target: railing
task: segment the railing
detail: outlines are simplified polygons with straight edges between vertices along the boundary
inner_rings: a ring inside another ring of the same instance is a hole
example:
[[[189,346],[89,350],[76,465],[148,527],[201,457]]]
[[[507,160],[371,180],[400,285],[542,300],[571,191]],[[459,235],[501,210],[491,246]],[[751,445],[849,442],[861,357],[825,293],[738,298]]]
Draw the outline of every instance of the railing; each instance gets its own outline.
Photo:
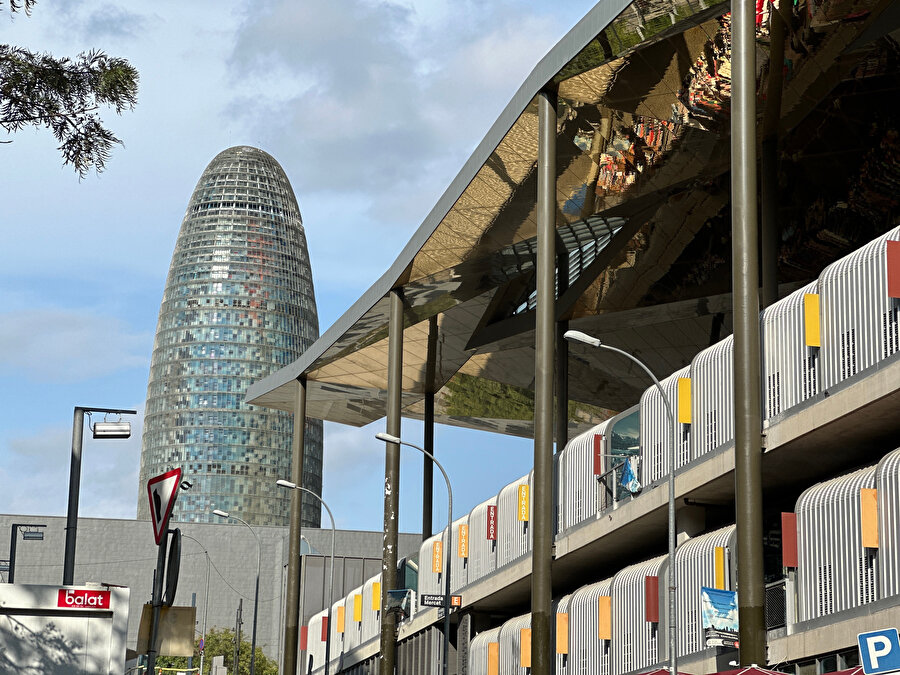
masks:
[[[764,610],[766,626],[767,630],[786,626],[787,612],[786,581],[785,579],[767,584],[766,583],[764,605]]]

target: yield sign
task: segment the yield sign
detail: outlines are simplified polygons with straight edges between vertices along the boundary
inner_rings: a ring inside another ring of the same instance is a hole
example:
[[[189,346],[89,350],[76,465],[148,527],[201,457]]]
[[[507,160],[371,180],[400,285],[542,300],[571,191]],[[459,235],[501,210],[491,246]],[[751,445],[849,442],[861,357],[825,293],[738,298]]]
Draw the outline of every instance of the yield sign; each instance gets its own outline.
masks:
[[[182,472],[181,468],[177,468],[150,479],[147,484],[151,518],[156,543],[159,544],[174,505],[176,494],[181,480]]]

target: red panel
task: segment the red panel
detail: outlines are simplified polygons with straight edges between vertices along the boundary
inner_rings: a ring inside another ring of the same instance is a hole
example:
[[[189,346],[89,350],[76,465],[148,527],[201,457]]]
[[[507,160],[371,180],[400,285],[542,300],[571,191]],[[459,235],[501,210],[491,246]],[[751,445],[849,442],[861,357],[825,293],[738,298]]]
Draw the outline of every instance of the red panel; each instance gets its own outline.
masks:
[[[308,633],[308,626],[301,626],[300,631],[300,651],[307,651]]]
[[[781,516],[782,536],[782,563],[784,567],[797,568],[799,559],[798,552],[797,520],[795,513],[782,512]]]
[[[489,540],[497,540],[497,512],[496,514],[497,507],[493,505],[488,505],[487,510],[486,539]]]
[[[603,437],[600,433],[593,436],[593,472],[595,476],[599,476],[603,474],[603,456],[602,443]]]
[[[887,266],[888,296],[894,298],[900,298],[900,241],[888,240],[886,250]]]
[[[645,579],[645,620],[648,622],[659,622],[659,578],[655,576],[647,576]]]
[[[326,643],[328,636],[328,618],[324,616],[322,620],[321,641]]]

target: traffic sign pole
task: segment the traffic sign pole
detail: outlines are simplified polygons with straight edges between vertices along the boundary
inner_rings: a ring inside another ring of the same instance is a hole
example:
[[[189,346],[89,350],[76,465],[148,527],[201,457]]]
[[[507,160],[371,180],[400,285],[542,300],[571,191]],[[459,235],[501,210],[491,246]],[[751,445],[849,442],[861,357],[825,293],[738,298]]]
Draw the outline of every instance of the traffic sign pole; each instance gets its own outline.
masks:
[[[158,650],[157,647],[157,639],[160,610],[162,603],[163,576],[166,564],[166,551],[168,538],[167,533],[162,536],[158,546],[158,553],[157,564],[154,576],[154,580],[152,598],[152,618],[148,652],[148,660],[147,673],[155,673],[155,664]]]
[[[147,655],[148,659],[147,672],[151,674],[155,673],[155,664],[158,651],[157,646],[160,611],[163,604],[164,575],[166,568],[166,555],[168,539],[168,522],[177,496],[182,474],[180,467],[150,479],[147,484],[151,519],[158,548],[158,556],[154,579],[152,597],[152,621]]]

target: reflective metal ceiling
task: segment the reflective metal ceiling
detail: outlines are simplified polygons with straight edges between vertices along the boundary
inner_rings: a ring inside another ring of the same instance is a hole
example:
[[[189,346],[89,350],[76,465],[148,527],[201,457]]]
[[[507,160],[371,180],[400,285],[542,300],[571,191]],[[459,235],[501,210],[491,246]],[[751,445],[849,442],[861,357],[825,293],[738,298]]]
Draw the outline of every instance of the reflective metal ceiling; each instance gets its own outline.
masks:
[[[389,291],[400,288],[405,302],[403,384],[405,415],[420,416],[426,389],[436,390],[436,421],[529,436],[532,411],[537,120],[535,96],[543,87],[558,87],[557,156],[558,318],[632,352],[662,377],[685,365],[696,352],[731,332],[729,185],[730,20],[727,3],[683,0],[598,3],[537,66],[388,271],[296,362],[252,386],[246,398],[254,404],[292,410],[298,376],[307,375],[309,417],[361,426],[385,415]],[[808,167],[837,127],[863,136],[885,88],[898,93],[896,40],[873,30],[890,0],[803,0],[782,11],[790,25],[780,126],[785,193],[779,206],[782,220],[779,278],[784,293],[816,275],[824,265],[881,231],[889,208],[856,220],[845,217],[862,211],[865,199],[852,202],[846,159],[864,167],[878,139],[863,139],[820,181],[810,181]],[[603,361],[576,349],[570,365],[570,425],[578,429],[636,403],[648,383],[627,364]],[[760,14],[757,34],[760,113],[768,76],[768,17]],[[434,383],[426,381],[429,317],[437,317]],[[843,220],[828,217],[838,203],[850,204]],[[820,219],[803,212],[815,202],[823,209]],[[835,116],[835,102],[847,101],[843,116]]]

